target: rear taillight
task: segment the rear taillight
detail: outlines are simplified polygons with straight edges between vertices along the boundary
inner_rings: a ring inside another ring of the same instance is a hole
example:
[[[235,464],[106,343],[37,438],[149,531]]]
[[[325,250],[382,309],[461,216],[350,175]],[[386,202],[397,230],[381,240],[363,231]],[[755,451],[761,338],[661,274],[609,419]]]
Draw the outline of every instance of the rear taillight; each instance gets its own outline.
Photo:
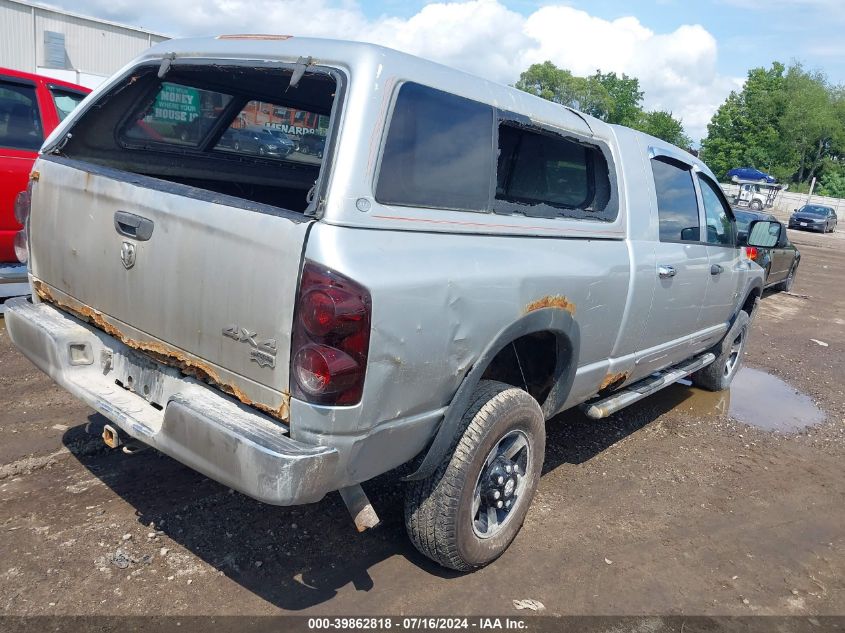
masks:
[[[30,180],[26,189],[17,194],[14,205],[14,217],[20,225],[25,225],[31,210],[31,201],[33,185],[33,181]]]
[[[757,259],[758,255],[758,251],[757,247],[747,246],[745,250],[747,258],[753,261]]]
[[[19,262],[25,264],[28,260],[28,238],[26,229],[23,229],[15,234],[13,242],[15,255]]]
[[[366,288],[329,268],[306,260],[303,270],[294,319],[291,356],[292,395],[312,403],[328,405],[355,405],[361,398],[366,370],[370,331],[371,311],[371,297]]]

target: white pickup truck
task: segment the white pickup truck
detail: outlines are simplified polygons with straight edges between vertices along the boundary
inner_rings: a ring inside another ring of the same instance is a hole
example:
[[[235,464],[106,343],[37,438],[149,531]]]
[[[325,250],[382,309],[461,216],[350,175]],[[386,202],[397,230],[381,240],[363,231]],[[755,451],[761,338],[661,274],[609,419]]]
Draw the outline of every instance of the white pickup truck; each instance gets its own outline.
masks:
[[[709,169],[687,152],[640,133],[418,58],[367,44],[299,38],[224,37],[164,42],[146,52],[94,92],[47,140],[18,208],[26,223],[32,297],[8,303],[7,326],[12,340],[35,364],[105,417],[107,443],[142,442],[249,496],[273,504],[301,504],[339,489],[361,528],[377,521],[360,483],[410,462],[405,513],[410,536],[421,552],[448,567],[468,570],[489,563],[505,550],[521,526],[542,471],[546,420],[579,404],[591,418],[602,418],[685,376],[708,389],[727,389],[741,362],[751,317],[763,285],[763,272],[737,245],[732,211]],[[283,126],[283,117],[322,128],[323,153],[235,146],[239,130]],[[758,221],[749,228],[748,244],[773,245],[781,225]]]

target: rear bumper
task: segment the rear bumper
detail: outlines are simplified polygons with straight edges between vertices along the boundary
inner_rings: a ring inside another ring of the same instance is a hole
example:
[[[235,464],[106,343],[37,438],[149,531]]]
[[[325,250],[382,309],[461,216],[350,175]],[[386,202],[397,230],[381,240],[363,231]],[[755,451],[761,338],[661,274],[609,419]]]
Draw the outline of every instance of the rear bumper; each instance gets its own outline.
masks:
[[[7,301],[6,324],[11,340],[31,361],[63,387],[110,420],[129,435],[219,482],[263,502],[276,505],[290,505],[314,502],[343,484],[337,477],[339,455],[335,448],[301,443],[290,438],[286,427],[196,380],[163,365],[155,369],[157,383],[155,392],[161,396],[162,409],[155,408],[147,399],[116,384],[121,363],[136,353],[123,343],[45,303],[33,304],[25,297]]]
[[[14,263],[0,263],[0,313],[5,312],[5,305],[1,302],[11,297],[17,297],[29,294],[30,290],[28,281],[27,268],[26,264]]]

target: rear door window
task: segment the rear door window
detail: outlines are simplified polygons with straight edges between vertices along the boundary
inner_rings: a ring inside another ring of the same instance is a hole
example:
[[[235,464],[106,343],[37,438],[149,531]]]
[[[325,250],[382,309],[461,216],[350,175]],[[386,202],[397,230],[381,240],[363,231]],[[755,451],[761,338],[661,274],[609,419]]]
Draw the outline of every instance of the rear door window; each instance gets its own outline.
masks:
[[[484,211],[488,210],[494,167],[493,138],[493,107],[414,83],[405,83],[399,90],[383,151],[375,197],[380,203],[433,208]]]
[[[658,208],[660,241],[669,242],[700,242],[700,221],[696,194],[690,167],[680,162],[661,157],[651,159]]]
[[[22,150],[37,151],[43,142],[43,134],[35,87],[30,85],[7,81],[0,79],[0,147]]]

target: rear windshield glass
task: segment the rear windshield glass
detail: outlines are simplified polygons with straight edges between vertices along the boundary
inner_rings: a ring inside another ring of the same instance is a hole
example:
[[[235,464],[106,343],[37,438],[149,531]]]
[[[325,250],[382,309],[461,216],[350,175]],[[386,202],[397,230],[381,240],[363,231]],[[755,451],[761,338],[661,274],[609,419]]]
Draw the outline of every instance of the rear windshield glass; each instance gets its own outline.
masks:
[[[152,140],[163,143],[196,147],[212,127],[232,98],[231,95],[170,82],[163,82],[153,100],[137,119],[129,124],[124,132],[126,139],[141,140]]]
[[[59,120],[64,120],[85,97],[86,95],[72,91],[64,90],[57,88],[51,88],[50,90]]]
[[[282,159],[310,164],[320,164],[324,150],[329,118],[307,110],[290,107],[281,107],[268,102],[253,100],[246,104],[220,138],[215,146],[216,150],[245,154],[251,154],[269,158]]]
[[[13,149],[37,151],[41,146],[43,139],[40,116],[34,87],[0,80],[0,146]]]
[[[207,197],[203,190],[221,194],[234,206],[243,206],[235,198],[295,212],[316,213],[321,200],[322,165],[330,152],[335,101],[343,91],[335,71],[317,66],[298,77],[295,85],[290,85],[294,69],[280,64],[247,64],[227,66],[188,62],[171,66],[164,79],[158,77],[159,64],[145,64],[134,69],[76,121],[62,151],[63,156],[188,186],[179,190],[185,195]],[[253,205],[246,205],[251,209],[269,210]],[[170,190],[171,186],[147,183]],[[225,199],[215,195],[215,202]]]
[[[828,207],[812,206],[803,206],[798,212],[810,215],[826,216],[830,209]]]

